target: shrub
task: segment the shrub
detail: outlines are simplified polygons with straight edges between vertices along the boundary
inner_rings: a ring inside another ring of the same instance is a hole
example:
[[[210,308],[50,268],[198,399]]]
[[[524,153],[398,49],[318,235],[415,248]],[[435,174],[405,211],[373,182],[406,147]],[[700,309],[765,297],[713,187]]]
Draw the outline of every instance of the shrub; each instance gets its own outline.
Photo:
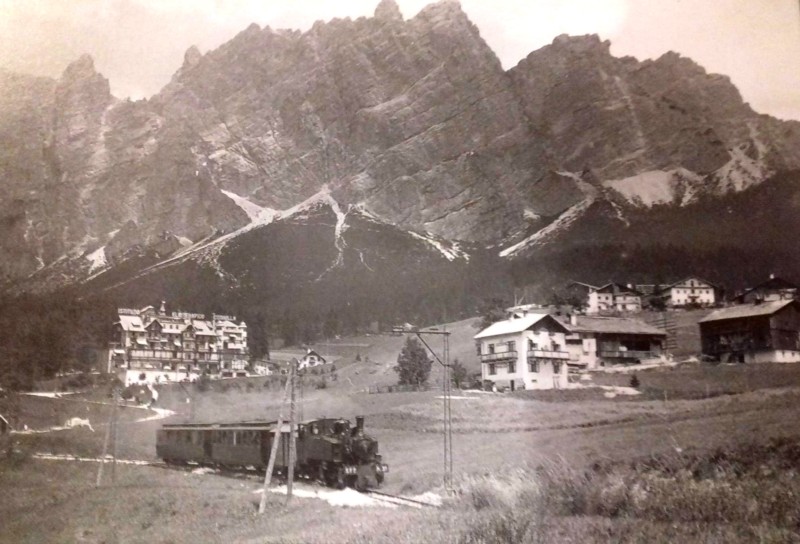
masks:
[[[636,373],[633,373],[630,380],[630,387],[638,389],[640,385],[640,381]]]
[[[204,374],[199,377],[195,383],[195,386],[198,392],[207,392],[210,388],[211,380],[207,374]]]

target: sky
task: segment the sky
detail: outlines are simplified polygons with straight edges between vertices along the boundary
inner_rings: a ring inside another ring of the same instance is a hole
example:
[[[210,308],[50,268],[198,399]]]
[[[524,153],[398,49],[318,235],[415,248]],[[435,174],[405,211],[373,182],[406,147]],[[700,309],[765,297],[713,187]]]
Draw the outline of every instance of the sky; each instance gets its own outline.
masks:
[[[670,49],[693,59],[710,72],[728,75],[754,110],[785,119],[800,119],[800,0],[462,0],[460,4],[507,69],[531,52],[550,43],[558,34],[597,34],[611,41],[611,53],[616,56],[631,55],[641,60],[658,57]],[[71,61],[88,52],[94,59],[96,69],[109,79],[114,96],[141,99],[159,91],[182,64],[185,51],[194,44],[204,53],[219,46],[254,22],[263,27],[308,30],[316,20],[373,15],[377,0],[0,0],[0,67],[19,72],[57,77]],[[396,0],[405,18],[415,16],[431,0]]]

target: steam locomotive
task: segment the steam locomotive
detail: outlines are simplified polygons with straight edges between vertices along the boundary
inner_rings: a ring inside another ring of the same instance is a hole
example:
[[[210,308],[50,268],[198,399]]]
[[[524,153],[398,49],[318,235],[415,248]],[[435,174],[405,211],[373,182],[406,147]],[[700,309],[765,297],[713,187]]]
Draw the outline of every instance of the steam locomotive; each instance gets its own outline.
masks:
[[[296,446],[295,475],[301,478],[317,479],[329,486],[341,489],[347,486],[362,490],[379,487],[389,469],[378,452],[378,442],[364,433],[364,416],[358,416],[354,427],[348,419],[325,418],[301,422],[295,430]],[[249,422],[201,424],[197,423],[163,425],[156,433],[156,455],[168,464],[194,464],[235,469],[244,468],[266,469],[276,431],[277,422],[253,421]],[[276,471],[286,475],[289,461],[289,424],[284,424],[280,430],[281,436],[274,465]]]

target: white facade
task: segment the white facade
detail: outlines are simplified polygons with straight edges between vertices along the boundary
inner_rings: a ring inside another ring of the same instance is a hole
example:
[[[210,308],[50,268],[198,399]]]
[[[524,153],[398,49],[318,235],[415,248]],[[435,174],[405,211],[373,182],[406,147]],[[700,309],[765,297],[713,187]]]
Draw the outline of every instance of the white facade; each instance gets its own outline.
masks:
[[[301,370],[307,368],[319,366],[323,365],[327,363],[326,359],[315,352],[316,351],[309,350],[299,361],[298,366],[298,370]]]
[[[478,346],[483,380],[494,382],[497,386],[512,389],[549,389],[566,387],[568,382],[568,366],[569,354],[566,350],[565,328],[548,314],[531,314],[506,320],[494,324],[475,336]]]
[[[193,314],[182,312],[167,313],[163,305],[157,310],[151,306],[140,309],[118,309],[118,321],[114,325],[114,341],[110,343],[109,371],[116,369],[139,370],[148,376],[162,374],[171,378],[170,371],[185,377],[195,372],[200,373],[241,372],[247,367],[247,325],[243,322],[236,324],[233,317],[215,315],[208,321],[203,314]]]
[[[670,286],[664,294],[666,303],[671,306],[678,307],[694,304],[705,306],[713,306],[716,302],[716,296],[714,286],[703,280],[696,278],[689,278]]]
[[[587,314],[596,314],[604,311],[635,312],[641,311],[642,307],[641,296],[630,287],[625,287],[615,284],[609,284],[589,291],[587,301]]]

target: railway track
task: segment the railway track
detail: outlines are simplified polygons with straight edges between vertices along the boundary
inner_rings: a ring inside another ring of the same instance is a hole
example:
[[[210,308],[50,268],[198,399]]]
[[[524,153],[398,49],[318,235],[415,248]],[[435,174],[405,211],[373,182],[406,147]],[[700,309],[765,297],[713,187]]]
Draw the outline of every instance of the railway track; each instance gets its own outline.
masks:
[[[382,492],[371,490],[369,490],[362,493],[376,500],[394,504],[400,506],[408,506],[420,509],[423,508],[438,508],[439,505],[414,499],[388,494]]]
[[[405,506],[419,509],[426,508],[438,508],[439,505],[428,502],[401,496],[393,495],[373,490],[369,490],[361,492],[374,500],[398,506]],[[263,472],[247,470],[237,470],[216,468],[212,471],[220,476],[251,480],[259,482],[263,480]],[[189,472],[201,467],[194,465],[177,465],[160,462],[153,462],[148,464],[153,467]]]

